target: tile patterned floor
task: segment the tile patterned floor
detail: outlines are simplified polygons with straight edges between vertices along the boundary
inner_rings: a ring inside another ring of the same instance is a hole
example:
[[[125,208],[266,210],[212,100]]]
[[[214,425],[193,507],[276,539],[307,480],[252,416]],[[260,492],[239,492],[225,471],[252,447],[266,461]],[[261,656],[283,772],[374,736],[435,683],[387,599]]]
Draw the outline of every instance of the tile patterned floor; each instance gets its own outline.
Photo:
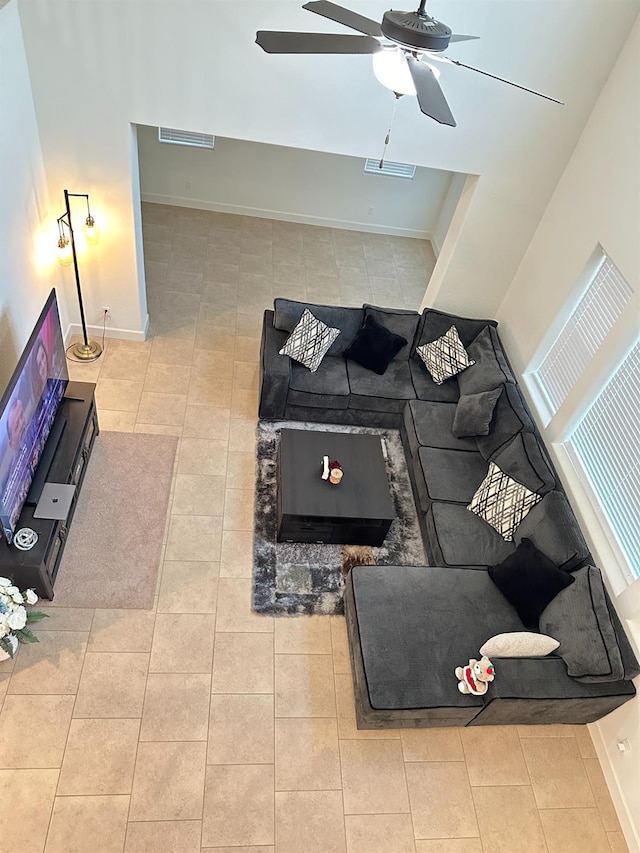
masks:
[[[394,853],[592,853],[627,849],[587,729],[556,726],[368,732],[356,730],[344,619],[338,617],[280,619],[258,616],[250,611],[253,465],[261,313],[277,295],[342,304],[372,303],[417,308],[435,260],[429,245],[418,241],[145,204],[144,225],[151,332],[145,344],[109,340],[103,358],[91,365],[72,365],[72,378],[95,381],[102,429],[176,434],[180,439],[163,564],[153,611],[51,610],[51,618],[38,626],[42,643],[21,648],[14,662],[0,663],[0,852],[27,853]]]

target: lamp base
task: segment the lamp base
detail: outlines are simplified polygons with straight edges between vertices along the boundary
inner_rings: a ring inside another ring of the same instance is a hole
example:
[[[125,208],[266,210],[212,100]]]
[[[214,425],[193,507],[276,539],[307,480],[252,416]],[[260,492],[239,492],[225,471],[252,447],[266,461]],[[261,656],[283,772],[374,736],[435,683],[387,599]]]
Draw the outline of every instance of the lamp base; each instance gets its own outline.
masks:
[[[96,342],[89,339],[87,344],[81,341],[74,344],[68,349],[71,355],[81,361],[91,361],[97,359],[102,353],[102,347]]]

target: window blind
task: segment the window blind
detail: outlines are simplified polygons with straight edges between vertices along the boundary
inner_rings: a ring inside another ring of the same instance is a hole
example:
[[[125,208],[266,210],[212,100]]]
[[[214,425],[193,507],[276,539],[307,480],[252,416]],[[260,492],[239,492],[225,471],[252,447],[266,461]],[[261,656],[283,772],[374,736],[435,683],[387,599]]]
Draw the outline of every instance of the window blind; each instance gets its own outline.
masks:
[[[619,271],[607,256],[603,256],[590,285],[537,370],[533,373],[543,390],[554,414],[558,409],[577,380],[583,373],[619,317],[632,295],[632,290]]]
[[[586,474],[596,508],[603,513],[610,528],[614,533],[629,570],[627,574],[629,580],[640,577],[640,431],[638,427],[640,416],[640,343],[637,343],[593,403],[566,443],[572,458]]]

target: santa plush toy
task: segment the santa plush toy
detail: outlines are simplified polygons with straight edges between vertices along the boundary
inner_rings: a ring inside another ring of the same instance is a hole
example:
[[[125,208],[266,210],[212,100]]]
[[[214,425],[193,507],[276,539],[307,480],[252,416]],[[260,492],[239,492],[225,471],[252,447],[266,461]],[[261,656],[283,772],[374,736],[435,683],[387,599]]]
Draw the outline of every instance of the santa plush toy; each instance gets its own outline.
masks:
[[[484,656],[480,660],[470,659],[467,666],[460,666],[455,669],[455,676],[459,679],[458,688],[462,694],[483,695],[488,691],[488,683],[494,680],[495,674],[495,670],[492,663],[488,657]]]

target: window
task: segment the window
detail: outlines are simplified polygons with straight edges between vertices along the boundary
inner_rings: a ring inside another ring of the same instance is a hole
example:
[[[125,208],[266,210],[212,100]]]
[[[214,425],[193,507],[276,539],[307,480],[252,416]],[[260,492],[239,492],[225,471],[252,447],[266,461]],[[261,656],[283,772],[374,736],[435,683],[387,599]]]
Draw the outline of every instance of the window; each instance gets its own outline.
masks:
[[[582,507],[592,531],[610,564],[619,566],[621,583],[631,584],[640,578],[640,373],[640,344],[638,340],[638,297],[610,258],[600,249],[592,260],[584,291],[578,298],[558,334],[548,342],[536,362],[537,366],[528,376],[537,404],[548,420],[546,425],[561,463],[570,466],[566,469],[574,485],[574,495]]]
[[[583,373],[631,298],[632,290],[610,259],[606,255],[602,255],[596,271],[585,293],[537,370],[533,374],[552,412],[556,412],[577,380]]]
[[[637,343],[612,377],[593,402],[584,417],[573,431],[565,445],[597,513],[614,534],[615,542],[628,582],[640,577],[640,431],[638,427],[640,392],[640,343]]]

